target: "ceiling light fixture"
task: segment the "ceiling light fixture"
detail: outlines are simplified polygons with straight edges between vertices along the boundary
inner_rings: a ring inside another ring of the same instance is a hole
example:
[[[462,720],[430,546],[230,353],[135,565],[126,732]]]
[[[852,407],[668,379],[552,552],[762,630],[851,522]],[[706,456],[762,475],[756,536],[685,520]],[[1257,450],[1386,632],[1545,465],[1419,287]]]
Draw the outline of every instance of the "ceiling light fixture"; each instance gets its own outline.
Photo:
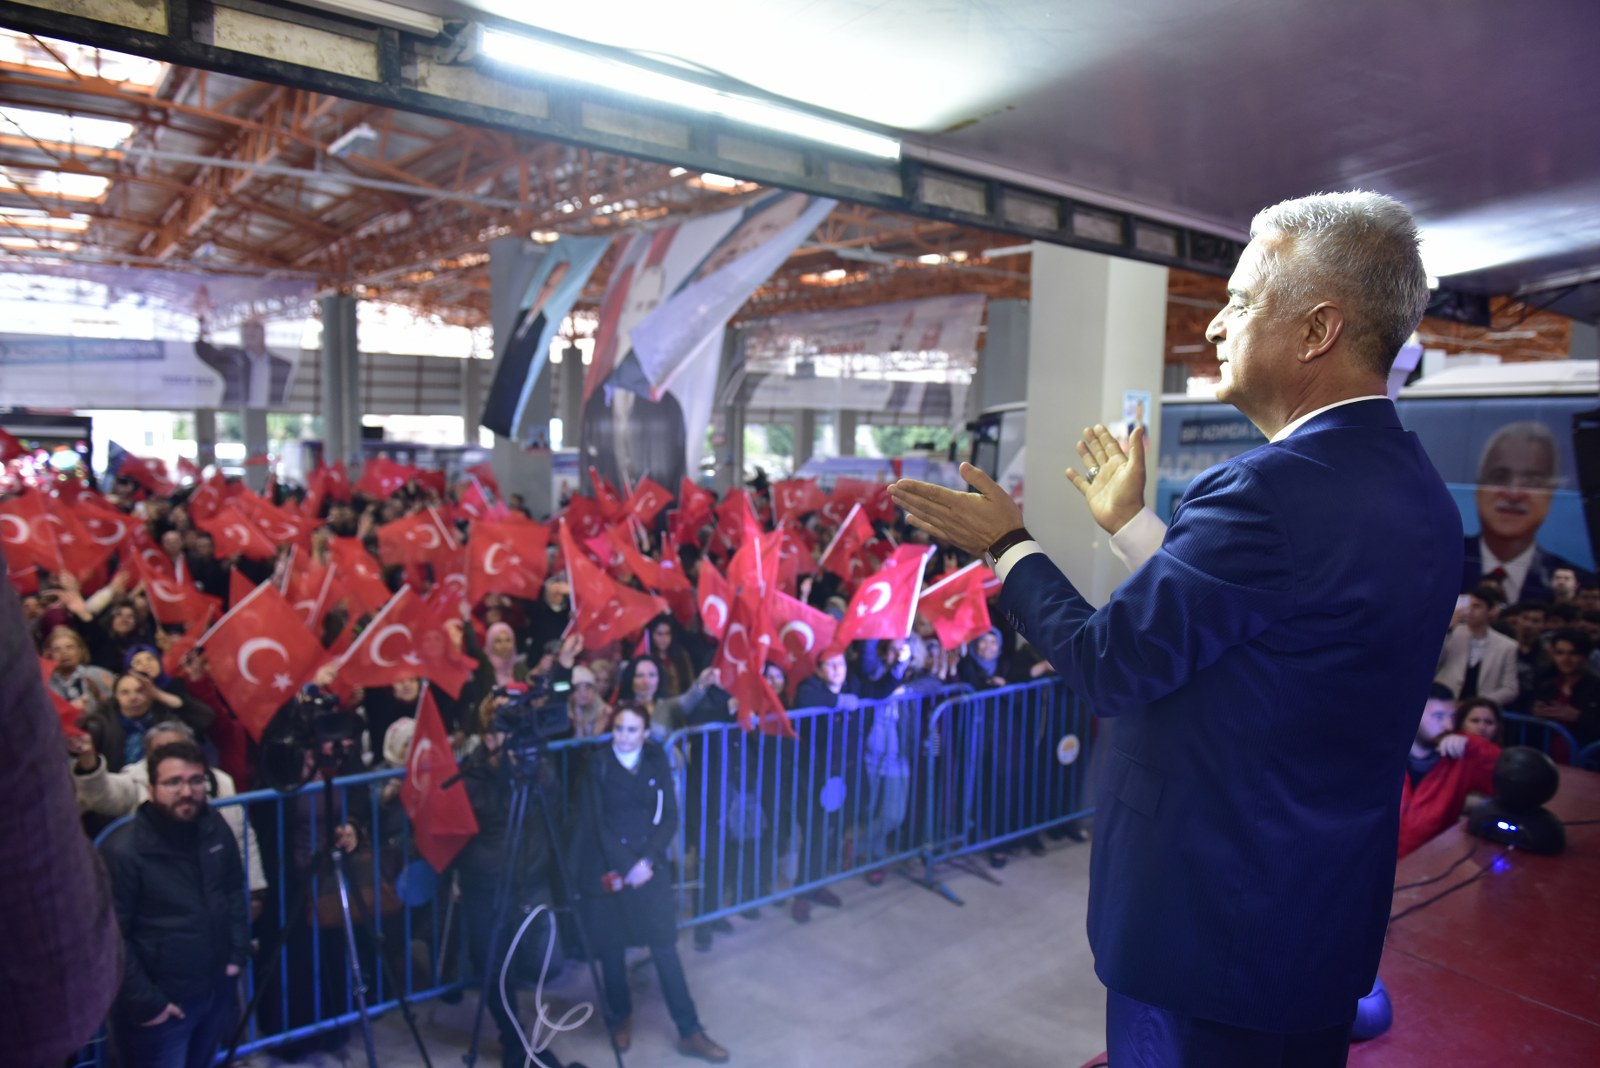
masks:
[[[296,0],[301,4],[333,13],[413,33],[421,37],[432,38],[439,36],[444,31],[444,20],[437,16],[381,0]]]
[[[787,106],[729,92],[680,77],[523,34],[483,26],[480,39],[480,51],[490,59],[544,75],[585,84],[700,113],[715,115],[742,123],[868,155],[893,160],[900,159],[901,147],[897,139]]]

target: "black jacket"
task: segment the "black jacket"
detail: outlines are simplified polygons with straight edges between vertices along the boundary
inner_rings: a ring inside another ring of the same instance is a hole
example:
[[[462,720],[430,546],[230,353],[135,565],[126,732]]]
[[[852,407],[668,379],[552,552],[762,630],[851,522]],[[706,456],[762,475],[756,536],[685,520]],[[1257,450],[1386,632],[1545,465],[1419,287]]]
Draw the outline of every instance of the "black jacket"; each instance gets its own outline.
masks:
[[[218,812],[206,806],[193,824],[176,823],[147,801],[129,822],[112,833],[100,846],[112,882],[113,900],[126,945],[126,963],[117,1008],[129,1021],[142,1022],[157,1016],[168,1004],[210,995],[231,963],[243,969],[249,960],[249,916],[244,872],[235,836]]]

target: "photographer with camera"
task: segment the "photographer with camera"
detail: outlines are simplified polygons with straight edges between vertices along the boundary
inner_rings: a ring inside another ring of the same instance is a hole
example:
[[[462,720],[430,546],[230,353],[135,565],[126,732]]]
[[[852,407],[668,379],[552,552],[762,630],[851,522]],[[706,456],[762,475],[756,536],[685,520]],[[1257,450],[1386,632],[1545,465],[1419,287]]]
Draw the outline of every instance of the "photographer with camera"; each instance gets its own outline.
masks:
[[[711,1039],[701,1026],[676,947],[675,900],[667,851],[678,829],[678,808],[669,760],[661,746],[649,738],[650,714],[636,703],[621,702],[610,720],[610,751],[597,754],[585,770],[577,828],[573,840],[575,894],[603,972],[606,1013],[618,1050],[631,1047],[631,1003],[624,953],[629,946],[648,946],[668,1008],[679,1033],[678,1052],[717,1064],[729,1060],[729,1052]]]
[[[490,977],[482,992],[499,1032],[504,1066],[523,1066],[526,1057],[516,1023],[518,1006],[515,983],[507,983],[505,1005],[494,982],[513,935],[535,906],[552,904],[549,866],[553,851],[544,820],[536,816],[521,820],[514,868],[507,872],[504,862],[512,845],[511,812],[517,772],[530,772],[542,790],[556,795],[554,770],[537,748],[552,733],[545,717],[551,704],[565,724],[565,696],[553,697],[547,688],[532,689],[516,682],[498,685],[479,706],[480,743],[461,762],[460,777],[480,829],[455,859],[465,946],[470,963],[469,977]],[[519,944],[512,975],[538,974],[548,939],[553,937],[548,925],[536,922]],[[496,897],[503,880],[508,884],[503,917]],[[490,947],[497,919],[501,922],[498,946]],[[558,1064],[547,1050],[540,1055],[546,1064]],[[516,765],[529,760],[538,762],[532,769]]]

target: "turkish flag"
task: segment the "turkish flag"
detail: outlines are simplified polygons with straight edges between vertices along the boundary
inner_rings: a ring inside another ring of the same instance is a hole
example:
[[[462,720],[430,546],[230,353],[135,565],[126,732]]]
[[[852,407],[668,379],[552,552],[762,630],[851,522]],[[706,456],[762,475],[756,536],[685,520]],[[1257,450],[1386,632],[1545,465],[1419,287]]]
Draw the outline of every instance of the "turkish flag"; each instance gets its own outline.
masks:
[[[377,533],[380,557],[386,565],[419,566],[430,561],[438,553],[455,549],[458,545],[457,539],[433,507],[429,507],[379,527]]]
[[[714,511],[717,518],[716,536],[730,553],[741,546],[750,527],[760,528],[750,507],[748,493],[742,489],[732,489]]]
[[[308,553],[296,553],[293,558],[286,582],[285,595],[313,635],[321,635],[324,617],[337,600],[335,593],[338,568],[336,564],[321,565]]]
[[[684,515],[692,518],[710,516],[716,503],[715,494],[708,490],[695,484],[685,476],[681,480],[678,501],[678,510]]]
[[[985,586],[992,573],[979,561],[975,561],[945,576],[922,591],[918,609],[934,628],[944,649],[951,650],[991,629]]]
[[[623,511],[632,516],[647,527],[651,526],[656,518],[672,501],[671,493],[644,475],[624,504]]]
[[[471,522],[493,519],[504,519],[504,508],[490,503],[477,481],[473,481],[459,491],[455,511],[458,518]],[[503,514],[497,515],[492,514],[497,510]]]
[[[491,463],[485,461],[465,469],[467,474],[473,477],[497,497],[503,496]]]
[[[142,556],[131,557],[132,570],[144,588],[152,614],[163,627],[178,624],[193,626],[198,619],[220,609],[221,599],[201,593],[188,579],[178,577],[170,571],[164,573],[154,567]]]
[[[797,735],[781,701],[761,672],[756,670],[742,673],[736,678],[732,696],[737,700],[739,724],[746,730],[757,728],[763,734],[793,738]]]
[[[263,583],[232,607],[200,641],[214,683],[253,739],[259,742],[264,729],[278,711],[315,672],[325,656],[323,648],[302,623],[292,606],[270,583]]]
[[[667,527],[668,539],[674,547],[691,546],[699,548],[701,530],[712,517],[710,512],[688,514],[679,509],[674,509],[667,512]]]
[[[783,668],[791,691],[805,675],[813,674],[819,654],[834,644],[838,623],[829,615],[781,592],[774,595],[768,602],[769,618],[777,633],[768,658]]]
[[[442,500],[447,494],[447,480],[444,472],[437,470],[426,470],[416,469],[413,476],[413,480],[418,488],[429,492],[435,497]]]
[[[24,597],[36,593],[39,588],[39,569],[35,566],[30,566],[19,569],[8,568],[8,580],[19,597]]]
[[[874,538],[874,529],[857,502],[851,506],[833,539],[825,550],[819,562],[821,568],[848,581],[858,576],[851,567],[851,560],[858,556],[867,542]]]
[[[79,498],[74,505],[75,512],[89,536],[95,543],[114,551],[120,550],[134,529],[140,525],[137,519],[105,504],[99,498],[85,496]]]
[[[22,569],[32,565],[54,574],[66,570],[62,556],[49,528],[43,495],[31,490],[0,502],[0,548],[12,568]]]
[[[573,542],[573,533],[563,524],[560,536],[562,552],[567,564],[574,618],[588,648],[597,648],[622,639],[644,627],[652,618],[667,611],[668,607],[658,598],[624,586],[614,580],[582,553]]]
[[[351,501],[353,497],[353,487],[350,480],[346,463],[341,459],[327,468],[327,478],[326,487],[327,495],[335,500],[343,502]]]
[[[63,734],[68,738],[84,736],[88,733],[77,725],[84,713],[52,688],[50,683],[57,666],[56,661],[39,656],[38,661],[44,685],[44,690],[49,696],[56,712]]]
[[[466,601],[475,606],[489,593],[501,593],[530,600],[539,598],[547,571],[548,532],[542,525],[530,523],[484,522],[472,524],[467,546]]]
[[[203,480],[195,491],[190,495],[187,506],[191,519],[197,522],[213,517],[230,496],[228,483],[220,471],[214,471],[212,475]]]
[[[188,623],[183,634],[173,634],[162,657],[163,670],[169,675],[176,676],[183,674],[183,662],[188,653],[196,646],[211,624],[216,612],[215,607],[208,607],[205,614],[196,621]]]
[[[256,587],[244,574],[240,569],[235,568],[230,571],[229,578],[229,595],[228,600],[230,607],[239,604],[253,592]]]
[[[805,478],[779,481],[772,484],[772,497],[774,512],[781,519],[786,516],[798,516],[820,510],[828,499],[814,479]]]
[[[411,822],[418,853],[441,875],[469,840],[478,833],[479,828],[464,786],[458,781],[448,788],[442,785],[456,776],[459,771],[444,724],[429,690],[423,689],[406,765],[407,771],[400,793],[402,804]]]
[[[564,514],[564,519],[578,540],[584,542],[603,535],[606,527],[606,517],[601,506],[594,499],[583,496],[575,496],[570,499]]]
[[[125,539],[123,558],[121,562],[122,569],[130,571],[135,580],[142,581],[142,574],[147,573],[168,578],[178,578],[174,561],[157,544],[141,524],[130,529]],[[136,563],[142,570],[135,569]]]
[[[430,604],[437,605],[443,614],[440,618],[459,618],[467,601],[469,560],[467,549],[464,545],[453,552],[436,554],[431,563],[434,581],[426,596]]]
[[[747,528],[747,536],[729,564],[727,575],[728,581],[736,597],[751,595],[762,601],[777,588],[781,561],[782,532],[778,531],[764,534],[758,533],[752,525]]]
[[[723,688],[732,694],[740,674],[747,672],[760,673],[767,660],[774,637],[768,616],[761,601],[754,596],[742,595],[735,598],[733,609],[713,663],[717,669]]]
[[[704,632],[712,638],[720,639],[723,635],[727,625],[731,608],[732,593],[726,580],[708,559],[702,558],[699,567],[696,600]]]
[[[321,525],[320,521],[292,513],[252,494],[240,494],[233,502],[233,506],[249,518],[257,530],[275,544],[293,544],[309,552],[311,533]]]
[[[623,505],[622,495],[593,465],[588,470],[593,498],[598,505],[603,515],[608,519],[615,517]]]
[[[692,588],[674,560],[657,561],[644,555],[633,542],[632,538],[623,527],[613,526],[610,530],[611,541],[621,558],[621,563],[644,586],[658,593],[685,592]]]
[[[45,495],[42,500],[44,511],[41,521],[49,528],[49,536],[58,546],[65,569],[83,579],[106,563],[113,551],[112,546],[95,538],[80,519],[71,505],[53,496]]]
[[[404,617],[408,605],[416,599],[410,586],[402,586],[377,613],[345,652],[339,663],[338,676],[341,682],[352,685],[375,687],[389,685],[401,679],[422,677],[422,660],[417,648],[417,635]]]
[[[864,638],[902,639],[911,633],[923,572],[933,550],[931,546],[904,545],[897,548],[881,569],[866,578],[853,595],[845,616],[836,634],[838,644]]]
[[[28,455],[28,451],[17,438],[0,427],[0,464]]]
[[[417,468],[379,456],[369,458],[364,462],[362,474],[353,487],[354,491],[375,499],[382,500],[396,493],[417,474]]]
[[[209,518],[194,517],[195,525],[213,537],[216,558],[223,559],[238,556],[259,560],[272,560],[277,554],[277,544],[263,534],[237,504],[230,501]]]
[[[441,586],[428,597],[411,596],[390,619],[407,628],[414,637],[414,649],[421,662],[419,674],[454,698],[458,698],[464,685],[469,682],[478,666],[478,661],[458,650],[445,625],[447,620],[459,617],[459,597],[451,604],[449,588]]]
[[[352,617],[377,610],[387,603],[392,594],[383,578],[381,568],[360,539],[353,537],[335,537],[329,539],[329,557],[339,568],[338,580],[345,596],[351,601]]]
[[[156,460],[146,460],[129,453],[124,453],[115,469],[115,477],[131,480],[153,495],[162,497],[171,496],[177,488],[166,478],[164,464]]]

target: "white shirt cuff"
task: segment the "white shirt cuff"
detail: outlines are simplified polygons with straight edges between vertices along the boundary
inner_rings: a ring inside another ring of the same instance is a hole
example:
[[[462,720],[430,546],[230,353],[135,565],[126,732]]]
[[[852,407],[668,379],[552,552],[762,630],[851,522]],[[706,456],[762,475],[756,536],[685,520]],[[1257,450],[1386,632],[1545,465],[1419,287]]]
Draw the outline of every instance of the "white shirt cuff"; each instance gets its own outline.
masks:
[[[1030,539],[1018,543],[1007,549],[996,561],[995,572],[1000,581],[1004,583],[1010,571],[1019,561],[1032,554],[1042,552],[1042,546],[1035,540]]]
[[[1111,535],[1110,542],[1113,552],[1132,573],[1158,551],[1164,539],[1168,527],[1146,506],[1121,528]]]

